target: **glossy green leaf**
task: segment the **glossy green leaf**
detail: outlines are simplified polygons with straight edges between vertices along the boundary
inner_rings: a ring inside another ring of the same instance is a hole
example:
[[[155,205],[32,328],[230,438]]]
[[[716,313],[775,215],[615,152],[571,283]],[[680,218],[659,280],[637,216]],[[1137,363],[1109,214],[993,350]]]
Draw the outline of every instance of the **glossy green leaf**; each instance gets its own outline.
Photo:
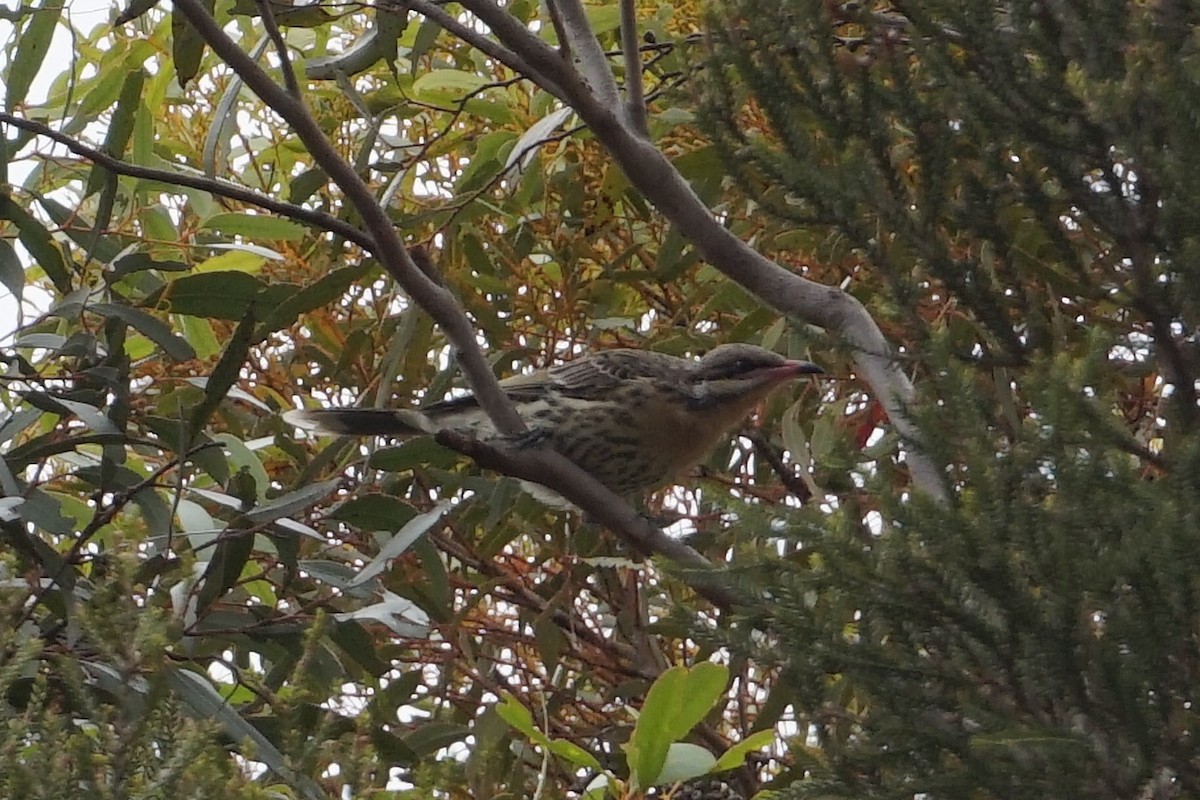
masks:
[[[253,340],[254,319],[252,314],[247,314],[239,323],[231,336],[220,358],[205,383],[204,389],[205,393],[203,401],[193,409],[189,422],[189,433],[193,438],[201,431],[213,413],[228,395],[240,377]]]
[[[249,245],[235,245],[225,248],[214,248],[221,250],[217,254],[195,265],[192,269],[194,276],[206,273],[224,273],[228,271],[236,271],[251,274],[257,274],[269,258],[278,257],[279,253]]]
[[[17,38],[17,46],[4,79],[5,109],[10,112],[26,101],[28,92],[50,49],[54,33],[64,4],[63,0],[41,0],[32,10],[24,27]]]
[[[508,157],[504,164],[505,171],[518,163],[522,169],[528,168],[538,148],[542,146],[543,142],[549,137],[574,114],[574,110],[568,107],[564,107],[551,112],[531,125],[517,140],[509,152]]]
[[[271,332],[283,329],[292,325],[300,315],[333,302],[342,297],[351,286],[360,281],[375,267],[374,262],[365,261],[357,265],[334,270],[295,293],[282,302],[270,308],[263,321],[264,332]]]
[[[221,531],[221,527],[202,505],[187,499],[180,499],[176,504],[175,512],[179,522],[179,529],[186,535],[188,542],[195,551],[213,544]]]
[[[308,485],[282,495],[270,501],[257,506],[245,514],[246,518],[254,524],[260,524],[277,520],[303,511],[326,498],[337,489],[341,482],[338,478]]]
[[[348,590],[352,589],[351,583],[357,575],[357,571],[354,566],[346,563],[324,560],[301,560],[298,564],[299,568],[318,580],[342,590]],[[360,591],[354,596],[370,596],[370,591]]]
[[[144,270],[157,270],[165,272],[183,272],[189,269],[188,265],[180,261],[159,260],[147,252],[136,252],[116,259],[112,264],[111,270],[108,274],[110,283],[125,275]]]
[[[760,750],[775,743],[777,736],[774,730],[769,729],[757,731],[731,747],[717,759],[717,763],[712,767],[712,771],[717,772],[738,768],[743,764],[750,753]]]
[[[24,269],[13,247],[5,239],[0,239],[0,282],[19,302],[23,295],[25,283]]]
[[[26,406],[7,412],[0,423],[0,443],[6,443],[11,441],[37,422],[45,412],[41,409]],[[7,492],[13,487],[4,487]],[[5,449],[11,452],[11,447]]]
[[[380,658],[375,645],[375,637],[359,623],[351,621],[332,626],[330,633],[330,640],[345,652],[364,670],[371,676],[378,677],[389,673],[393,668],[391,664]],[[397,708],[412,697],[412,688],[405,689],[404,683],[412,684],[413,679],[404,679],[390,683],[385,691],[392,697],[402,698],[392,709]]]
[[[141,100],[146,74],[142,68],[138,67],[129,71],[125,79],[108,127],[102,150],[117,159],[123,159],[135,126],[137,114],[144,111]],[[85,197],[90,196],[102,188],[110,174],[104,167],[94,165],[84,192]]]
[[[251,450],[239,438],[229,433],[222,433],[212,436],[214,440],[222,443],[227,453],[228,461],[235,472],[244,470],[252,481],[254,485],[249,497],[239,496],[243,501],[249,500],[256,503],[265,501],[266,492],[271,482],[270,478],[257,455]]]
[[[196,352],[198,359],[207,360],[221,351],[220,344],[217,340],[211,324],[205,318],[186,315],[179,315],[178,323],[183,337]]]
[[[462,172],[455,186],[457,192],[471,191],[484,185],[495,178],[501,171],[500,153],[509,152],[516,137],[512,131],[501,130],[487,134],[478,142],[475,152],[466,168]]]
[[[393,536],[384,544],[377,556],[368,563],[351,585],[361,585],[373,579],[384,571],[391,560],[402,554],[421,536],[438,523],[447,512],[453,507],[453,503],[446,501],[438,505],[428,512],[418,515],[410,520]]]
[[[38,202],[50,217],[70,239],[93,258],[103,263],[111,263],[123,249],[135,242],[134,238],[123,236],[97,235],[95,225],[80,213],[81,209],[61,203],[51,197],[43,196],[38,198]]]
[[[302,204],[314,195],[317,191],[328,183],[328,177],[324,170],[318,167],[314,167],[303,172],[290,181],[287,198],[288,202],[295,204]]]
[[[705,747],[685,742],[675,742],[670,745],[662,767],[655,781],[657,785],[665,786],[694,779],[708,773],[717,764],[717,759]]]
[[[275,240],[298,241],[305,235],[307,229],[301,224],[266,214],[224,213],[207,219],[201,227],[205,229],[217,231],[224,234],[242,236],[252,240]]]
[[[111,108],[118,100],[124,87],[128,71],[122,67],[118,69],[104,69],[91,79],[80,86],[83,91],[83,96],[72,117],[62,126],[62,132],[71,135],[77,135],[90,125],[95,123],[97,116]]]
[[[370,455],[368,463],[371,468],[386,472],[402,472],[421,467],[432,467],[449,468],[459,460],[459,454],[438,444],[432,437],[418,437],[400,445],[381,448]]]
[[[447,622],[454,618],[454,591],[451,586],[448,571],[440,551],[428,537],[416,540],[411,550],[418,559],[422,570],[423,582],[413,587],[413,593],[421,598],[424,607],[439,622]]]
[[[418,98],[430,99],[442,96],[456,96],[461,97],[479,89],[487,84],[487,79],[483,76],[472,72],[444,69],[435,69],[421,75],[413,84],[412,90]]]
[[[161,347],[166,354],[176,361],[186,361],[196,358],[196,353],[188,342],[177,334],[166,324],[144,311],[130,306],[112,303],[94,303],[88,307],[92,312],[108,317],[115,317],[124,321]]]
[[[409,59],[413,66],[414,72],[416,72],[421,58],[431,50],[438,36],[444,30],[434,19],[423,18],[420,25],[416,31],[410,51]]]
[[[330,518],[344,522],[366,531],[396,531],[416,516],[417,512],[410,504],[389,495],[377,494],[365,494],[351,499],[341,504],[330,513]]]
[[[38,221],[9,195],[0,193],[0,219],[8,219],[16,225],[18,232],[18,239],[50,279],[59,292],[66,294],[72,290],[72,279],[61,249],[53,240],[48,229]]]
[[[150,298],[173,313],[234,321],[240,321],[265,286],[260,280],[243,272],[227,271],[185,276],[168,284],[157,298]]]
[[[728,669],[711,662],[703,662],[690,669],[680,666],[673,667],[658,677],[648,692],[638,720],[626,748],[631,774],[639,787],[648,787],[658,782],[670,745],[684,737],[711,709],[724,692],[728,677]]]
[[[535,726],[532,715],[528,708],[511,695],[506,695],[504,699],[494,707],[496,712],[510,725],[536,744],[548,748],[551,740],[540,730]]]
[[[569,740],[563,739],[555,739],[550,742],[549,748],[551,752],[576,766],[591,770],[601,770],[602,766],[599,760],[593,755]]]
[[[226,529],[220,536],[213,551],[212,556],[202,576],[196,596],[196,608],[201,611],[207,611],[215,602],[226,594],[239,580],[254,548],[255,534],[249,530]]]
[[[812,456],[800,417],[804,410],[803,401],[798,401],[786,410],[782,418],[782,433],[784,445],[795,461],[804,467],[812,463]]]
[[[557,665],[563,653],[567,651],[569,646],[568,640],[551,613],[540,614],[535,623],[534,632],[539,654],[548,671],[553,671]]]
[[[99,408],[90,404],[61,397],[52,398],[53,403],[61,406],[85,424],[89,429],[102,434],[120,434],[119,429],[101,412]],[[35,402],[32,398],[28,398],[31,402]]]
[[[292,769],[279,749],[256,728],[238,714],[219,693],[208,678],[190,670],[171,666],[166,673],[169,684],[174,692],[189,706],[200,719],[213,720],[220,724],[228,736],[239,744],[250,741],[254,759],[261,762],[298,790],[305,800],[327,800],[327,795],[312,779]]]
[[[17,512],[22,520],[46,532],[57,535],[70,535],[76,530],[74,520],[63,513],[62,502],[53,495],[38,489],[25,491],[24,503],[17,507]]]
[[[818,463],[826,460],[835,449],[839,433],[839,417],[829,409],[824,409],[824,413],[820,414],[813,424],[813,432],[810,444],[813,458]]]
[[[156,490],[152,488],[146,488],[135,493],[132,498],[139,511],[146,526],[147,536],[163,540],[173,530],[172,514],[171,509],[164,497]]]
[[[176,79],[179,85],[185,87],[198,74],[206,45],[203,39],[179,9],[173,9],[171,16],[171,40]],[[215,0],[200,0],[205,11],[211,16],[215,7]]]

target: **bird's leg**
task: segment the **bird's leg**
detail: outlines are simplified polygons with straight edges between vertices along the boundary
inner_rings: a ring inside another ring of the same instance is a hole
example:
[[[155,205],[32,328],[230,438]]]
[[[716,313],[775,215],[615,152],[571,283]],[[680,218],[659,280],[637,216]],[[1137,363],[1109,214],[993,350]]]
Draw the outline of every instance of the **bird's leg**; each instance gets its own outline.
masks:
[[[543,427],[536,427],[529,429],[522,433],[505,437],[505,444],[518,449],[522,449],[538,447],[547,445],[551,437],[551,430]]]

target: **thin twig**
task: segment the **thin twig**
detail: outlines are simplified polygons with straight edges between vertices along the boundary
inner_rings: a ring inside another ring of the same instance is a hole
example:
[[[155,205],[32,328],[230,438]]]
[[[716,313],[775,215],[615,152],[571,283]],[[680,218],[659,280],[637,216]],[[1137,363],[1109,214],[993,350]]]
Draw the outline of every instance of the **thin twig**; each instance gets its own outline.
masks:
[[[435,436],[436,442],[469,456],[483,467],[552,488],[611,530],[638,552],[646,556],[663,555],[683,570],[679,576],[697,592],[719,608],[726,610],[745,603],[745,599],[727,586],[712,563],[691,547],[667,535],[592,476],[557,452],[543,448],[508,449],[498,447],[451,430],[442,430]]]
[[[371,252],[377,249],[374,240],[359,229],[329,214],[280,201],[225,181],[136,165],[120,160],[57,131],[43,123],[0,112],[0,124],[5,124],[43,136],[65,147],[73,153],[120,175],[201,190],[217,196],[246,203],[288,218],[304,222],[336,234]]]
[[[153,488],[163,476],[202,450],[223,446],[218,442],[207,442],[190,449],[185,453],[164,463],[143,480],[122,492],[117,493],[108,505],[97,509],[92,519],[79,533],[68,552],[63,558],[59,569],[40,585],[27,604],[21,618],[13,627],[18,628],[30,619],[47,594],[58,584],[78,560],[85,546],[102,528],[112,522],[116,515],[140,492]]]
[[[625,73],[626,100],[625,105],[627,118],[633,129],[649,139],[649,131],[643,77],[643,64],[638,39],[638,30],[635,0],[620,0],[620,24]]]
[[[496,42],[464,25],[454,17],[430,0],[408,0],[407,6],[428,19],[435,22],[461,40],[492,57],[516,73],[533,82],[559,99],[565,101],[566,95],[558,85],[547,76],[535,70],[520,56]]]
[[[779,478],[781,483],[795,496],[803,502],[808,502],[812,496],[812,492],[808,485],[797,475],[795,471],[784,462],[781,452],[758,431],[752,431],[743,434],[753,445],[756,453],[767,462]]]
[[[260,16],[267,34],[273,43],[280,61],[280,68],[283,74],[284,82],[288,92],[297,99],[301,99],[301,91],[294,72],[285,41],[274,17],[271,0],[257,0],[257,4],[260,10]]]

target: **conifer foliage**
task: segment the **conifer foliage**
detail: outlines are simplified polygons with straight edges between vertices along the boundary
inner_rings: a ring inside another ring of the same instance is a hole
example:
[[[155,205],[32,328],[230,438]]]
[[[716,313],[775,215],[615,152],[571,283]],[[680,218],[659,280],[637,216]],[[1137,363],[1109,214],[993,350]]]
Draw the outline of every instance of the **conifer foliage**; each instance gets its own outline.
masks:
[[[771,619],[817,746],[788,797],[1186,797],[1200,791],[1195,685],[1200,672],[1200,445],[1196,324],[1200,321],[1200,276],[1193,264],[1200,238],[1196,6],[1190,3],[997,3],[788,4],[740,0],[713,7],[709,24],[717,44],[703,81],[704,117],[743,189],[776,215],[775,237],[801,241],[810,252],[847,263],[863,296],[873,295],[922,390],[921,441],[946,466],[950,500],[941,504],[897,490],[890,463],[858,462],[860,490],[829,517],[818,513],[792,531],[809,558],[763,577],[782,602]]]

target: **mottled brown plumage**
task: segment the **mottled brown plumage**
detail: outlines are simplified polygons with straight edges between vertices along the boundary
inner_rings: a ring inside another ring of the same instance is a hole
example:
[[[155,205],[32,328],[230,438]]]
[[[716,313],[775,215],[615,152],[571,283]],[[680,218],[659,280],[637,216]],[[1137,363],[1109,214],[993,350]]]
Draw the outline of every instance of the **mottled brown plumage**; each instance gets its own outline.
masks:
[[[719,346],[697,361],[637,349],[616,349],[591,353],[566,363],[500,381],[529,429],[515,444],[551,446],[617,493],[631,495],[660,487],[703,459],[725,434],[777,386],[803,375],[822,372],[811,362],[790,360],[762,348],[742,343]],[[330,409],[288,412],[284,418],[300,427],[338,434],[407,437],[449,428],[484,438],[495,438],[497,431],[471,395],[432,404],[422,410]]]

